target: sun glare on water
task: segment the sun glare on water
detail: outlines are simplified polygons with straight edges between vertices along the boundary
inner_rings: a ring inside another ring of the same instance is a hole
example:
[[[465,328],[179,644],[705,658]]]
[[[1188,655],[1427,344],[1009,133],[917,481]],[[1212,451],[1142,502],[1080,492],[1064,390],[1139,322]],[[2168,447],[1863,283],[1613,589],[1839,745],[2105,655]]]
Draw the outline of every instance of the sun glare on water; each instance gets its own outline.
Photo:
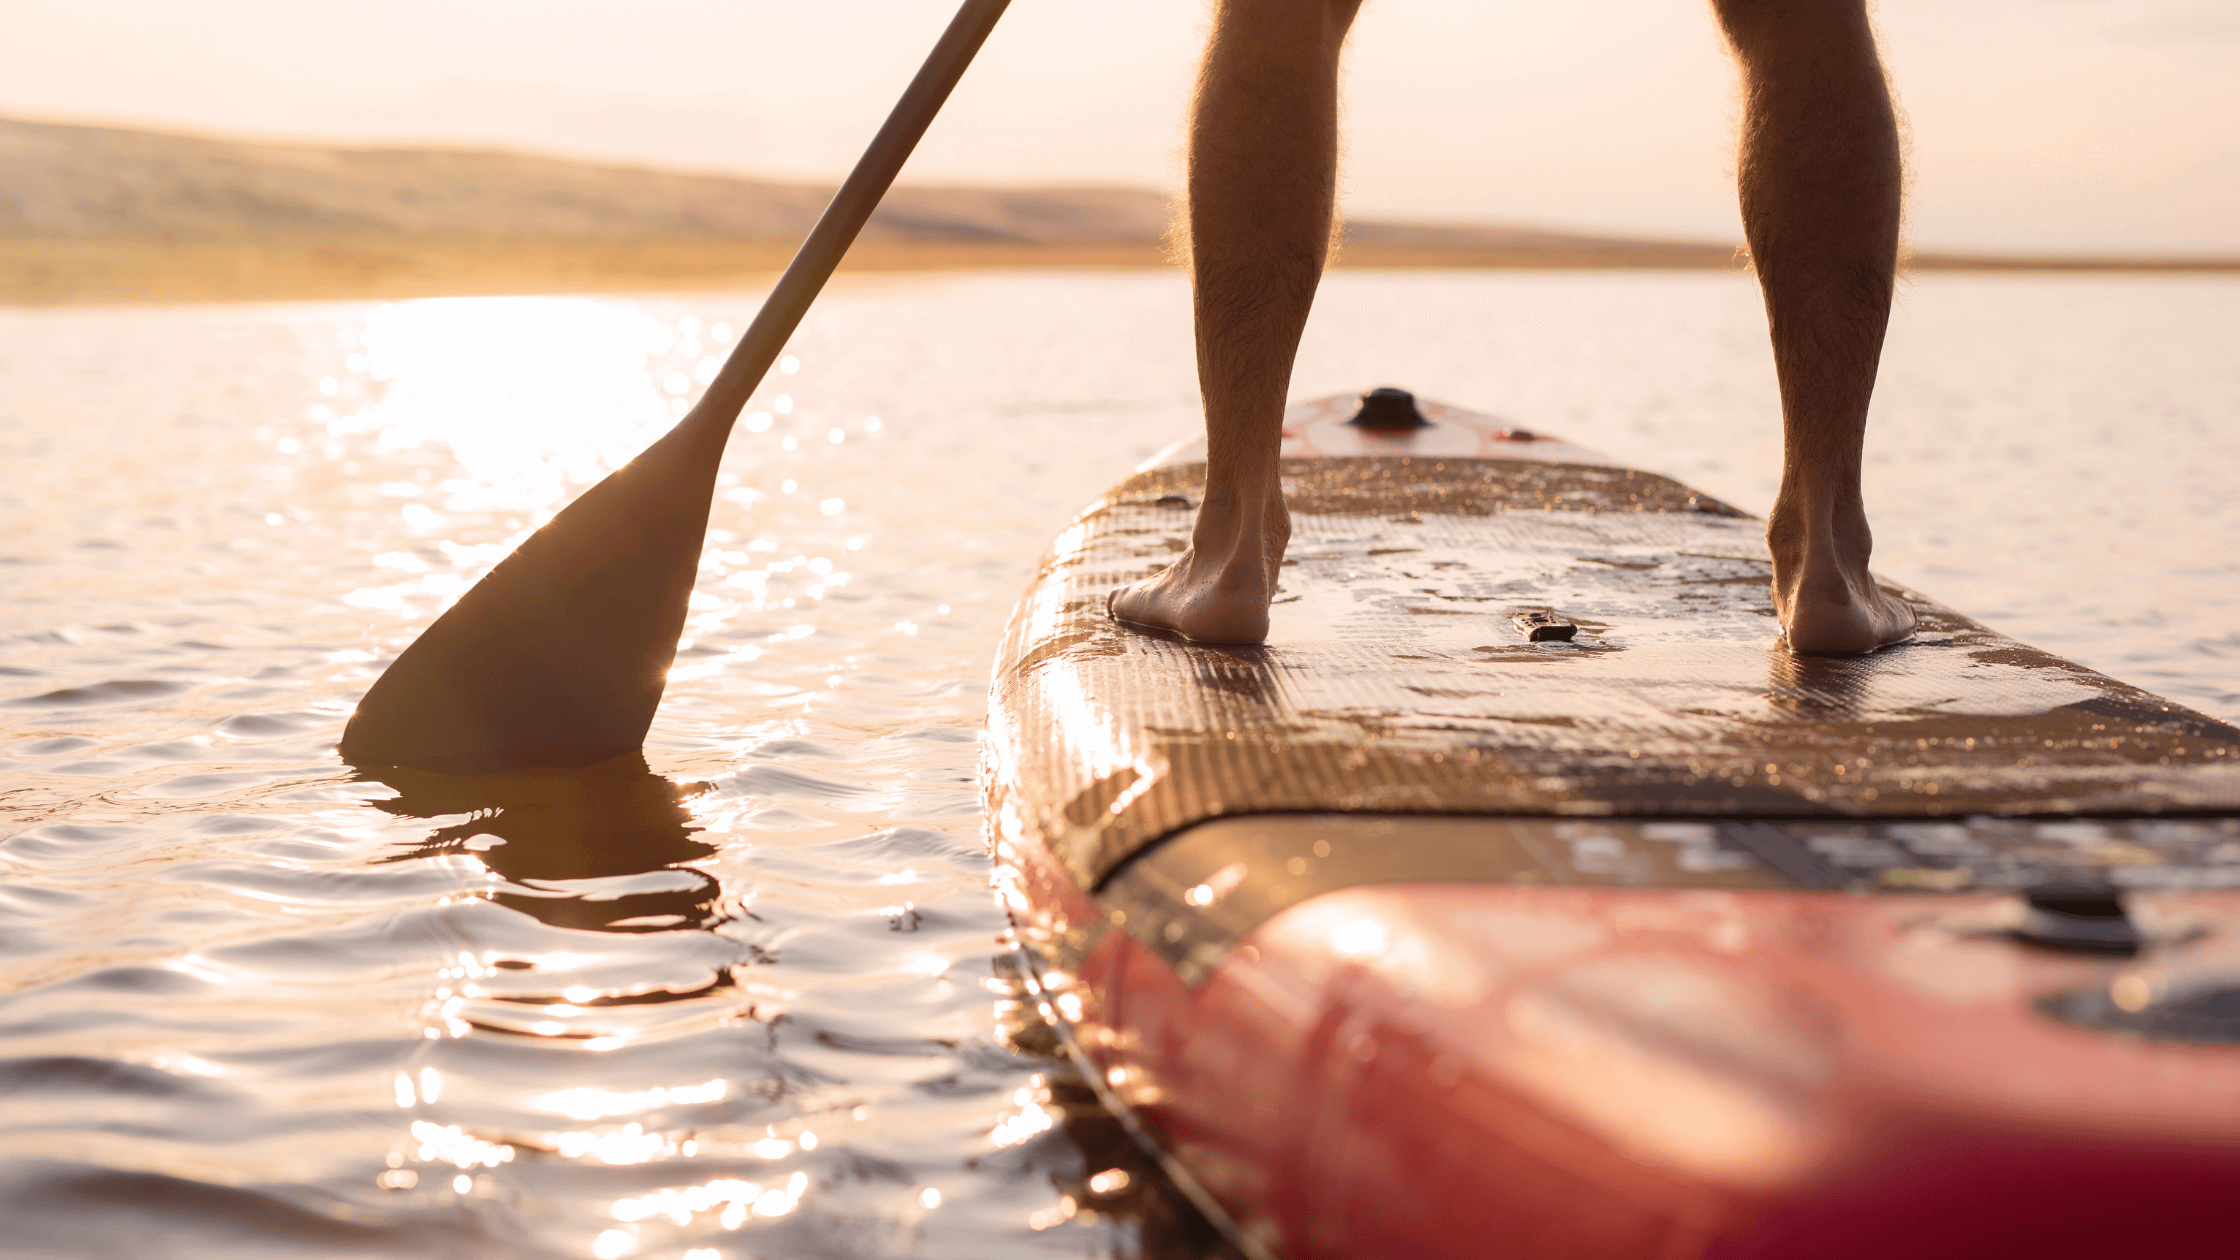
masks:
[[[367,313],[351,381],[340,382],[315,412],[332,441],[369,441],[387,461],[417,462],[416,479],[384,482],[380,493],[403,500],[396,509],[408,531],[421,540],[418,551],[391,551],[373,558],[376,566],[401,572],[409,580],[357,590],[345,598],[351,605],[400,613],[450,603],[576,495],[634,457],[667,430],[721,363],[716,334],[691,315],[670,322],[630,303],[551,297],[438,298],[385,304]],[[502,523],[507,535],[460,538],[461,524]]]
[[[584,299],[526,297],[440,299],[387,304],[370,313],[363,333],[368,373],[388,389],[378,402],[329,426],[336,432],[374,431],[384,449],[403,449],[436,442],[450,448],[463,475],[445,483],[447,510],[552,509],[633,457],[670,426],[695,383],[675,370],[657,382],[648,364],[679,349],[684,330],[628,306]]]

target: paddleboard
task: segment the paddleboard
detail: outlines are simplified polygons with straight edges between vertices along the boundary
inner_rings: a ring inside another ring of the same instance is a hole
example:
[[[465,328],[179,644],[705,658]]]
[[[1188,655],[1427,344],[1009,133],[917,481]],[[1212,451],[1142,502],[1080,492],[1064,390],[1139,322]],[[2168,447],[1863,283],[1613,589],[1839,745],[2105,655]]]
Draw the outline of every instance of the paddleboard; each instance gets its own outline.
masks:
[[[984,782],[989,838],[1032,995],[1108,1103],[1248,1254],[1293,1257],[1713,1257],[2188,1254],[2225,1246],[2224,1202],[2240,1161],[2240,729],[2010,639],[1891,582],[1922,616],[1915,640],[1862,658],[1794,657],[1777,641],[1761,522],[1689,487],[1497,418],[1392,394],[1304,402],[1286,415],[1282,472],[1294,530],[1265,647],[1211,646],[1112,624],[1105,593],[1154,572],[1183,548],[1204,480],[1203,443],[1180,443],[1116,485],[1056,538],[1015,613],[994,668]]]

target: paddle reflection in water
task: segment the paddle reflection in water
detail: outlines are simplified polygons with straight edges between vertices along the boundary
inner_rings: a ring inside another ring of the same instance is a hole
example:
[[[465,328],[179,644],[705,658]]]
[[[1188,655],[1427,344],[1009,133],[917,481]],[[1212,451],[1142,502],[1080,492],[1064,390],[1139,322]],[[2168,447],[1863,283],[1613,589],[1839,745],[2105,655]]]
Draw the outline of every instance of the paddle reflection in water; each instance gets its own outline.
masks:
[[[396,1066],[393,1089],[411,1135],[375,1182],[402,1198],[452,1199],[497,1208],[492,1229],[523,1212],[558,1214],[540,1233],[607,1256],[749,1239],[794,1254],[827,1246],[835,1229],[858,1237],[850,1254],[945,1250],[926,1233],[971,1195],[981,1213],[991,1192],[1061,1255],[1091,1227],[1115,1255],[1229,1260],[1234,1254],[1066,1064],[1057,1037],[1022,991],[1006,954],[980,982],[996,995],[996,1044],[899,1038],[804,997],[803,972],[853,976],[851,987],[890,985],[899,969],[922,985],[955,909],[946,898],[904,899],[898,915],[821,943],[787,903],[755,910],[769,880],[820,896],[817,847],[740,842],[739,807],[769,792],[850,795],[847,787],[768,766],[707,783],[663,776],[635,753],[579,769],[518,768],[477,776],[385,767],[358,775],[397,794],[366,803],[382,814],[432,824],[373,862],[397,872],[441,864],[468,893],[449,908],[480,925],[450,933],[460,945],[427,994],[425,1039]],[[920,1161],[922,1141],[952,1142],[952,1131],[894,1133],[880,1085],[957,1106],[956,1120],[983,1125],[991,1090],[1012,1093],[961,1182]],[[902,826],[837,842],[858,863],[871,848],[924,865],[940,837]],[[931,888],[913,876],[903,890],[924,898]]]
[[[714,926],[721,886],[713,876],[686,864],[715,855],[716,848],[692,837],[699,830],[684,802],[711,789],[708,783],[679,784],[651,772],[642,754],[632,753],[580,770],[531,769],[484,776],[453,776],[393,767],[372,775],[400,792],[374,806],[393,815],[433,819],[466,814],[466,820],[439,826],[409,851],[386,859],[394,861],[453,854],[471,855],[505,882],[490,899],[559,928],[638,932]]]

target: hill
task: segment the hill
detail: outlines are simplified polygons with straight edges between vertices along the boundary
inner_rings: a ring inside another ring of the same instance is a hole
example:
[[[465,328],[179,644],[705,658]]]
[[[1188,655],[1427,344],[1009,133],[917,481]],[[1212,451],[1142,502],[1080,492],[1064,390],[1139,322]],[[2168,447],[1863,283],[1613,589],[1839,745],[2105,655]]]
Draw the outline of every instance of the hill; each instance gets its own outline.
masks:
[[[319,239],[431,239],[510,241],[698,239],[799,240],[833,191],[827,187],[573,161],[497,151],[318,147],[240,142],[118,129],[0,120],[0,239],[219,242]],[[1116,188],[1004,189],[897,187],[866,232],[865,239],[1095,243],[1155,241],[1165,225],[1168,202],[1156,193]]]
[[[0,302],[129,301],[706,286],[737,283],[781,267],[830,197],[830,186],[587,162],[492,150],[339,147],[264,143],[0,118]],[[1142,189],[1086,186],[1007,188],[900,185],[891,191],[849,258],[853,270],[990,265],[1159,265],[1173,205],[1167,195]],[[1501,226],[1414,224],[1361,220],[1348,224],[1340,264],[1376,266],[1735,267],[1732,245],[1634,239]]]

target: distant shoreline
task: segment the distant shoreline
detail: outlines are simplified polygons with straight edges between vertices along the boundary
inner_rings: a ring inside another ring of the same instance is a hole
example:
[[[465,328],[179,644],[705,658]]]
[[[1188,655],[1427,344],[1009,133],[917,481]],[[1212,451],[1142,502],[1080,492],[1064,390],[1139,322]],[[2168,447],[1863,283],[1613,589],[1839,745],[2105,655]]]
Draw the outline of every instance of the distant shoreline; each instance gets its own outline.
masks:
[[[51,240],[0,240],[0,304],[17,307],[322,300],[374,300],[437,296],[643,291],[698,291],[762,287],[787,264],[794,241],[688,240],[488,241],[387,239],[309,240],[266,243]],[[1334,263],[1345,268],[1567,270],[1742,270],[1735,252],[1718,246],[1644,243],[1618,248],[1461,249],[1348,244]],[[842,271],[860,274],[996,268],[1171,268],[1174,264],[1161,247],[1150,243],[1084,244],[889,240],[859,241]],[[2240,258],[2147,258],[2034,257],[1925,253],[1908,260],[1912,272],[2240,274]]]
[[[831,196],[830,187],[746,176],[674,171],[491,150],[293,145],[0,118],[0,305],[25,306],[387,299],[453,295],[721,290],[764,287],[782,269]],[[901,184],[889,190],[842,269],[855,275],[986,268],[1173,268],[1161,241],[1177,217],[1172,192],[1115,186],[986,187]],[[1733,242],[1654,239],[1514,224],[1389,221],[1349,216],[1340,268],[1743,271]],[[1996,256],[1924,251],[1909,262],[1912,271],[2240,273],[2240,258]]]

